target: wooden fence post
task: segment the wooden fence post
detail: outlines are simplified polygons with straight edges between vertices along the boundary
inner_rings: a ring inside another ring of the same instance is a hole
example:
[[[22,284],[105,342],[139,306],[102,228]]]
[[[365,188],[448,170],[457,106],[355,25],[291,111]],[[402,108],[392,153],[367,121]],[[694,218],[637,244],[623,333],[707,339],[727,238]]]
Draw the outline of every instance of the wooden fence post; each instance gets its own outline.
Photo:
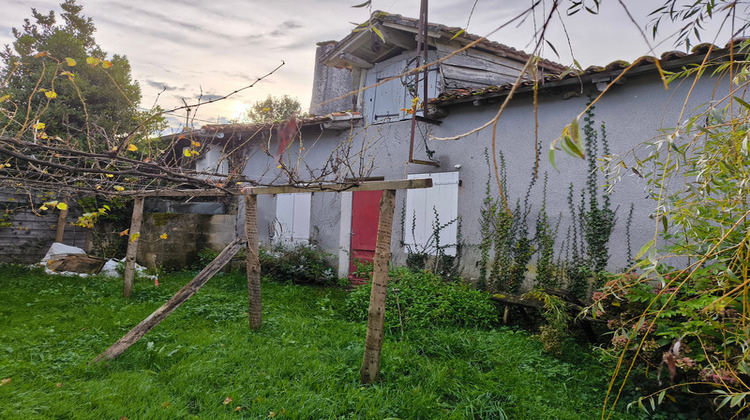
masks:
[[[65,210],[59,210],[58,221],[57,220],[56,231],[55,242],[63,243],[64,230],[66,226],[67,217],[68,211],[67,206],[69,201],[69,196],[66,194],[64,198],[61,201],[62,204],[65,204]]]
[[[139,237],[143,214],[144,197],[135,197],[131,222],[128,239],[124,273],[123,297],[130,297],[133,290],[133,286],[135,270],[135,261],[137,253]]]
[[[249,307],[248,312],[250,329],[260,329],[262,322],[262,306],[260,276],[259,247],[259,239],[257,213],[257,196],[252,194],[245,194],[245,229],[247,240],[247,275]]]
[[[376,247],[373,263],[373,273],[371,293],[368,314],[368,320],[364,354],[360,374],[360,379],[363,384],[373,383],[379,374],[385,314],[385,305],[389,278],[388,273],[390,257],[390,247],[395,204],[395,190],[384,190],[381,200]]]

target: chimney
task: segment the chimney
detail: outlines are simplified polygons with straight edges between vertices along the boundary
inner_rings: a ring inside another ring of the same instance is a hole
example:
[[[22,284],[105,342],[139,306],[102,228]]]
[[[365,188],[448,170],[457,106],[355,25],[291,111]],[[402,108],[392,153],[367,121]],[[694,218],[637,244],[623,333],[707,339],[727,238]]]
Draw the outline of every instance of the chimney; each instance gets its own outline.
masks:
[[[353,110],[354,96],[350,96],[323,104],[325,102],[337,97],[345,95],[350,92],[352,84],[351,75],[351,71],[345,68],[337,68],[325,66],[320,59],[329,53],[336,45],[337,41],[326,41],[317,43],[318,46],[316,52],[312,97],[310,109],[310,113],[314,115],[324,115],[335,112],[340,112]]]

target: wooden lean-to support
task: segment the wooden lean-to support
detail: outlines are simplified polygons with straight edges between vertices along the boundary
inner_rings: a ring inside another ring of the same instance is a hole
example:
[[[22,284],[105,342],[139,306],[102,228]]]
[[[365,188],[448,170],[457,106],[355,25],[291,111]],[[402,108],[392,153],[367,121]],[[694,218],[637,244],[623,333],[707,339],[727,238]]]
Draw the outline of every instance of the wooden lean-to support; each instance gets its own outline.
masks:
[[[212,277],[228,263],[231,259],[244,245],[244,240],[238,238],[232,242],[210,263],[194,278],[163,305],[155,311],[110,347],[104,352],[97,356],[94,362],[98,362],[104,359],[114,359],[120,355],[153,328],[169,316],[175,310],[194,294]]]
[[[360,379],[363,384],[373,383],[379,374],[385,315],[385,305],[389,278],[388,273],[390,258],[390,250],[392,227],[395,204],[395,190],[384,190],[380,205],[380,209],[376,247],[373,263],[373,271],[372,286],[369,307],[364,355],[360,373]]]

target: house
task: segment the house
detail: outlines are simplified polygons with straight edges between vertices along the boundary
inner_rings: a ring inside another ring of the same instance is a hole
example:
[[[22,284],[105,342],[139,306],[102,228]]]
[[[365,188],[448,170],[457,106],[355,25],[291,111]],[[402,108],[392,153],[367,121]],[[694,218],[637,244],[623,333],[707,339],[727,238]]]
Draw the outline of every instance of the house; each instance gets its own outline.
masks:
[[[392,250],[395,261],[404,263],[407,251],[434,252],[434,222],[440,224],[440,241],[447,255],[455,255],[459,241],[462,246],[462,272],[467,279],[479,276],[479,245],[481,241],[481,213],[488,185],[493,196],[498,197],[492,154],[492,128],[471,132],[493,118],[529,59],[526,53],[484,39],[465,50],[459,51],[480,38],[457,29],[429,23],[428,32],[428,61],[444,60],[428,69],[427,115],[412,105],[424,100],[415,87],[415,78],[422,78],[424,73],[404,74],[422,64],[417,46],[418,20],[376,11],[368,23],[379,30],[356,30],[339,41],[318,43],[311,111],[317,116],[298,121],[296,135],[280,156],[277,152],[280,125],[206,125],[190,137],[210,145],[197,167],[262,184],[431,177],[435,186],[428,190],[398,191]],[[570,215],[569,190],[577,207],[589,170],[583,161],[558,157],[558,172],[545,157],[537,160],[538,148],[545,149],[585,107],[591,96],[595,96],[630,65],[621,61],[572,73],[557,63],[540,60],[535,70],[521,75],[521,85],[498,121],[494,147],[503,154],[508,207],[527,203],[532,222],[544,206],[552,224],[557,224],[557,244],[571,241],[569,227],[579,226]],[[340,193],[306,193],[258,197],[261,240],[314,241],[335,256],[340,277],[351,273],[356,259],[366,259],[373,254],[379,193],[348,192]],[[682,111],[698,112],[728,87],[724,78],[705,76],[696,83],[674,83],[666,90],[657,70],[656,57],[641,57],[595,106],[596,127],[606,121],[606,136],[611,154],[624,154],[676,124]],[[617,220],[609,242],[609,270],[626,267],[634,250],[654,236],[654,222],[649,217],[655,206],[644,191],[644,181],[636,176],[625,176],[609,197]],[[699,45],[690,53],[668,52],[658,59],[663,70],[676,70],[701,61],[709,51],[708,45]],[[713,58],[728,53],[725,47],[711,49]],[[534,79],[540,83],[535,105]],[[436,140],[470,133],[456,140]]]

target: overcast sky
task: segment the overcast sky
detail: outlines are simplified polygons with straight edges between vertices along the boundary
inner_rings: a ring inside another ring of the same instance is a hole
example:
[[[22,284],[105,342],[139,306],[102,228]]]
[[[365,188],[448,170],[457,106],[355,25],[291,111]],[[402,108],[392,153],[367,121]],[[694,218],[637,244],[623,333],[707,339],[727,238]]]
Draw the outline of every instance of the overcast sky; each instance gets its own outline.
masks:
[[[165,108],[178,106],[185,100],[194,102],[202,92],[204,99],[224,95],[249,84],[284,61],[285,65],[271,77],[230,99],[199,108],[196,125],[235,117],[248,105],[267,96],[287,94],[299,98],[304,108],[309,107],[316,42],[342,39],[358,23],[368,20],[371,9],[350,7],[365,0],[215,0],[211,1],[185,0],[77,0],[84,7],[83,14],[92,17],[97,30],[94,36],[105,52],[125,55],[129,58],[133,76],[141,85],[143,93],[142,107],[151,107],[162,90],[158,103]],[[616,1],[604,1],[600,16],[592,16],[586,13],[566,17],[564,11],[552,23],[548,37],[561,57],[548,48],[543,53],[543,57],[568,65],[573,62],[560,20],[565,22],[575,57],[582,66],[606,64],[616,59],[632,60],[648,53],[647,44]],[[474,0],[444,1],[432,0],[429,10],[429,21],[466,28],[468,22],[468,32],[486,35],[529,6],[530,0],[505,1],[479,0],[469,21]],[[3,11],[0,20],[0,44],[12,43],[11,27],[21,27],[24,18],[31,16],[31,6],[44,13],[59,9],[57,0],[3,0]],[[533,19],[527,19],[520,27],[512,25],[489,36],[492,40],[523,50],[530,50],[533,32]],[[419,10],[419,0],[372,0],[372,9],[417,18]],[[655,0],[627,0],[628,7],[642,29],[649,21],[648,12],[663,2]],[[668,41],[655,48],[658,53],[676,48]],[[716,42],[722,45],[728,41],[728,34],[721,34]],[[712,41],[716,30],[704,35],[704,41]]]

